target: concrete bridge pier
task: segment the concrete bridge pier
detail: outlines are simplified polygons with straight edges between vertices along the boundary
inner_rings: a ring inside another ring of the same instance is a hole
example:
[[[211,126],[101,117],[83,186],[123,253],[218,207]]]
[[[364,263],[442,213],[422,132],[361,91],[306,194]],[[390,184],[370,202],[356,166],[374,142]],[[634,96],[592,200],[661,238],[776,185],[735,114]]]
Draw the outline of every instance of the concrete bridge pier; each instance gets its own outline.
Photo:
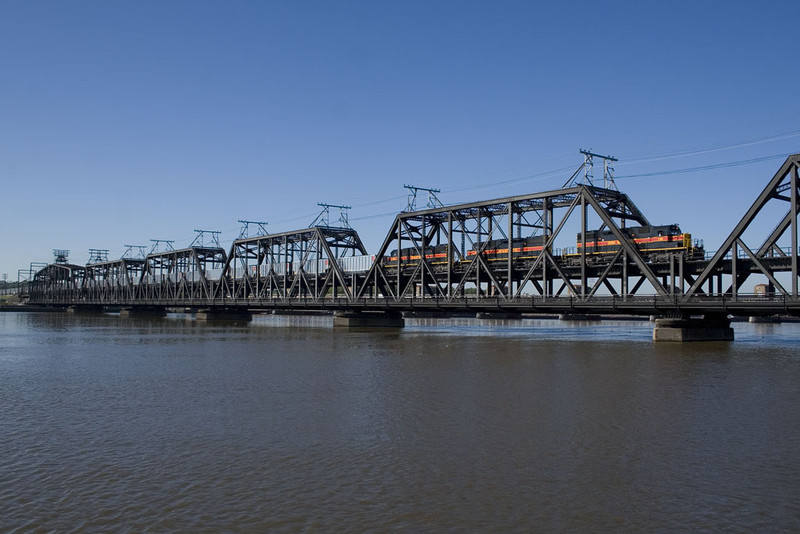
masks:
[[[101,305],[75,305],[67,307],[67,313],[73,314],[88,315],[102,315],[104,312],[104,307]]]
[[[730,320],[724,315],[709,314],[699,318],[684,318],[672,319],[666,318],[656,319],[653,337],[653,342],[679,342],[702,341],[734,341],[734,331],[730,324]]]
[[[167,313],[165,308],[161,307],[139,306],[134,307],[125,307],[120,309],[120,317],[145,317],[152,318],[165,317]]]
[[[220,322],[234,322],[247,323],[251,321],[252,315],[249,311],[241,309],[231,308],[224,308],[220,309],[214,308],[208,308],[204,309],[199,309],[196,313],[195,318],[197,321]]]
[[[333,327],[358,328],[376,327],[387,328],[404,328],[404,319],[401,313],[390,311],[384,312],[334,312]]]
[[[571,322],[600,321],[601,320],[600,316],[596,315],[581,313],[561,313],[558,318],[560,321]]]

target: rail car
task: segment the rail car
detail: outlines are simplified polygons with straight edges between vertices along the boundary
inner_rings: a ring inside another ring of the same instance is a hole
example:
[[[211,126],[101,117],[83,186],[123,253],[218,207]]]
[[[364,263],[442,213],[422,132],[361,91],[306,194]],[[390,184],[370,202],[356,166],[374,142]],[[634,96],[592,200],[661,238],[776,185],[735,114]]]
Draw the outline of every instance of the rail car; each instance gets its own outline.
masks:
[[[545,241],[543,236],[534,236],[526,238],[513,238],[511,241],[511,258],[516,260],[535,259],[542,253]],[[482,254],[489,261],[497,261],[508,260],[509,254],[509,243],[508,239],[488,240]],[[467,253],[467,260],[472,260],[477,254],[479,249],[483,247],[483,243],[476,243]]]
[[[629,227],[621,229],[630,236],[637,249],[643,256],[656,260],[668,257],[672,253],[684,253],[687,257],[704,256],[703,245],[699,242],[693,242],[691,234],[682,232],[678,224],[670,225]],[[622,248],[619,239],[611,230],[594,230],[586,232],[586,255],[601,255],[615,254]],[[583,247],[582,234],[577,233],[577,253],[572,256],[580,255]]]
[[[465,262],[473,261],[479,250],[483,249],[482,256],[489,261],[499,261],[508,260],[509,248],[508,239],[489,240],[484,247],[484,242],[479,242],[466,252]],[[544,244],[544,238],[539,236],[524,238],[513,238],[511,244],[511,257],[515,260],[535,259],[541,254]],[[399,251],[395,250],[391,251],[390,255],[383,257],[382,262],[385,268],[394,269],[399,265],[403,269],[414,267],[420,262],[421,258],[419,251],[415,248],[404,248]],[[441,244],[426,248],[425,258],[430,265],[458,264],[458,261],[454,255],[449,255],[448,244]]]
[[[536,260],[542,253],[546,241],[544,236],[533,236],[524,238],[512,238],[510,245],[507,238],[474,243],[460,262],[456,253],[450,251],[448,243],[425,247],[425,259],[430,266],[439,267],[449,265],[455,267],[472,262],[480,251],[485,260],[491,262],[508,261],[510,252],[512,261]],[[642,256],[651,261],[667,261],[670,254],[683,252],[687,258],[702,258],[704,254],[702,243],[692,240],[691,234],[682,232],[677,224],[670,225],[629,227],[622,230],[631,237]],[[421,260],[420,250],[412,247],[392,251],[379,259],[369,255],[349,257],[336,260],[345,274],[367,272],[375,261],[379,261],[387,270],[395,270],[399,267],[404,271],[415,269]],[[617,253],[622,246],[611,230],[593,230],[586,232],[586,254],[594,263]],[[257,267],[251,265],[252,275],[266,276],[271,268],[277,275],[294,275],[293,263]],[[326,273],[330,267],[330,260],[305,262],[303,271],[310,274]],[[571,251],[556,251],[557,255],[565,257],[576,263],[581,261],[582,237],[578,232],[576,240],[576,248]]]
[[[382,257],[382,263],[385,267],[392,268],[397,268],[399,266],[403,268],[416,266],[420,262],[421,258],[419,251],[415,248],[404,248],[399,251],[395,250],[391,251],[390,255]],[[447,243],[425,248],[425,258],[429,264],[435,265],[448,264],[450,256]]]
[[[667,261],[670,254],[682,253],[688,258],[702,258],[705,253],[701,242],[693,240],[691,234],[683,232],[677,224],[668,225],[628,227],[623,229],[631,238],[638,251],[649,261]],[[618,252],[621,248],[620,242],[611,230],[592,230],[585,233],[586,254],[594,261],[599,261]],[[496,239],[485,242],[479,242],[467,251],[463,263],[473,261],[479,252],[489,262],[507,261],[509,257],[509,239]],[[535,260],[543,252],[545,239],[542,235],[512,239],[510,250],[512,261]],[[381,260],[385,268],[394,269],[399,265],[403,269],[414,268],[420,261],[421,257],[417,248],[404,248],[399,251],[395,250]],[[455,266],[459,263],[456,256],[448,254],[448,245],[444,244],[426,248],[425,257],[429,264],[434,265],[450,264]],[[579,262],[583,246],[582,235],[578,233],[576,239],[576,252],[564,252],[558,254],[569,258],[574,262]]]

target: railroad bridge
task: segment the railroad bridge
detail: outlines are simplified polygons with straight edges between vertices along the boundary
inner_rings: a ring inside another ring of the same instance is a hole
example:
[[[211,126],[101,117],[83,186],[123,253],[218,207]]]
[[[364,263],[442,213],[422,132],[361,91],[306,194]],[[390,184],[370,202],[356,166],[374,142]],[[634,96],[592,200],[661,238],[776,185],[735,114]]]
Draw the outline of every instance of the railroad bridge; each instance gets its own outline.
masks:
[[[402,312],[475,313],[639,314],[669,318],[657,324],[654,339],[732,339],[729,316],[800,315],[798,292],[798,189],[800,153],[787,158],[716,252],[710,255],[701,243],[675,225],[654,226],[628,196],[618,190],[611,179],[596,187],[587,171],[594,155],[586,153],[585,161],[560,190],[398,213],[377,253],[369,254],[356,231],[347,224],[332,226],[325,221],[300,230],[235,239],[229,248],[201,245],[79,265],[60,260],[37,271],[28,288],[30,304],[80,308],[121,307],[124,313],[162,313],[169,308],[191,308],[208,317],[272,310],[332,311],[351,325],[402,325]],[[759,236],[749,230],[765,222],[774,230]]]

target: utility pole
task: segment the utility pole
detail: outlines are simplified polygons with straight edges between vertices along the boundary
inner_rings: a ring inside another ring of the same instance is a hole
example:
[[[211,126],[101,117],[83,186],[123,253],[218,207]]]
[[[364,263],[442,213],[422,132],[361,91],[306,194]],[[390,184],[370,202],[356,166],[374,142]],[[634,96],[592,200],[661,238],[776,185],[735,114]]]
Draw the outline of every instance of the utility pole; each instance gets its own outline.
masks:
[[[109,249],[95,249],[89,248],[89,259],[87,265],[95,263],[100,263],[108,261],[108,257]]]
[[[59,264],[68,264],[68,258],[70,251],[65,249],[53,249],[54,259],[55,259],[54,263]]]
[[[210,235],[210,239],[211,243],[209,246],[214,246],[217,248],[221,248],[219,241],[219,235],[222,231],[208,230],[194,229],[194,231],[199,234],[195,238],[190,245],[190,248],[194,246],[199,242],[199,247],[205,248],[205,238],[206,234]]]
[[[243,226],[240,232],[238,239],[241,239],[249,237],[249,225],[253,224],[258,226],[259,236],[263,236],[268,235],[266,228],[268,222],[258,221],[238,220]]]
[[[174,251],[173,244],[174,240],[150,239],[150,241],[154,243],[151,249],[150,254],[152,254],[156,252],[160,252],[159,248],[161,244],[165,244],[165,251]]]
[[[145,253],[146,245],[135,245],[125,244],[126,251],[121,258],[132,258],[131,254],[132,254],[134,248],[138,249],[138,257],[141,257],[143,260],[146,256],[146,251]]]
[[[428,193],[428,200],[426,206],[429,208],[443,207],[443,205],[436,195],[436,193],[440,193],[441,189],[419,187],[411,185],[404,185],[404,188],[409,189],[407,208],[403,211],[408,212],[416,211],[416,200],[418,191],[423,191]]]
[[[588,185],[593,186],[593,158],[599,158],[603,160],[604,167],[603,174],[603,188],[617,190],[613,177],[614,169],[612,164],[618,161],[617,158],[607,155],[602,155],[581,149],[579,152],[584,155],[584,185]]]
[[[351,209],[351,206],[343,205],[336,205],[324,203],[316,203],[324,209],[322,211],[309,226],[309,228],[315,227],[315,226],[330,227],[330,208],[334,208],[339,209],[340,213],[339,221],[343,228],[350,228],[348,217],[347,210]]]

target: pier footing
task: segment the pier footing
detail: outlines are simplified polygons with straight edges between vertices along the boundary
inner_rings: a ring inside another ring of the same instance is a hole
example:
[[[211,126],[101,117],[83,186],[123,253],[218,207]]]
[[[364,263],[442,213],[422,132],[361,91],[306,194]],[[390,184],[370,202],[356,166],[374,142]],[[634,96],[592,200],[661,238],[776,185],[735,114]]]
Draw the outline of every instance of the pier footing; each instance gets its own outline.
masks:
[[[749,323],[781,323],[781,318],[773,315],[774,316],[749,316]]]
[[[358,328],[376,327],[387,328],[402,328],[405,326],[404,319],[400,313],[388,312],[338,312],[334,314],[333,323],[333,327]]]
[[[684,318],[680,319],[656,319],[653,334],[653,342],[685,342],[708,341],[734,341],[734,331],[730,324],[730,320],[725,317],[705,317],[701,319]]]
[[[131,308],[120,308],[120,317],[154,317],[154,318],[166,316],[166,311],[164,308],[152,307],[135,307]]]
[[[195,320],[199,321],[220,322],[241,322],[248,323],[252,318],[252,314],[246,310],[234,309],[201,309],[196,312]]]
[[[88,315],[100,315],[104,313],[104,307],[96,305],[81,305],[77,306],[71,306],[67,308],[67,313],[73,314]]]
[[[584,321],[598,321],[601,319],[599,315],[586,314],[582,313],[563,313],[558,315],[558,319],[561,321],[583,322]]]
[[[509,312],[479,312],[475,314],[477,319],[497,319],[501,320],[514,319],[518,319],[522,317],[521,313]]]

